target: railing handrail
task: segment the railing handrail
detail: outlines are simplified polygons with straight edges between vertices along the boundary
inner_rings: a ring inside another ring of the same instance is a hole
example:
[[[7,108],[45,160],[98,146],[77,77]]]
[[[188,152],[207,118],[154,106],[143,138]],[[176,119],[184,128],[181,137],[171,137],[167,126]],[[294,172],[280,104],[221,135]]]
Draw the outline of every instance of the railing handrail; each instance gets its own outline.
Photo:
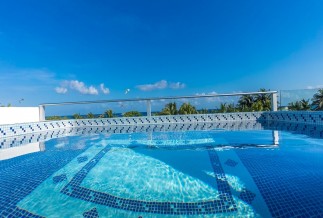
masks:
[[[238,96],[247,95],[268,94],[276,94],[279,92],[275,91],[268,91],[264,92],[243,92],[239,93],[219,94],[211,94],[201,95],[181,96],[176,96],[162,97],[142,98],[119,99],[106,100],[86,101],[65,102],[53,103],[43,103],[38,106],[40,106],[44,107],[45,106],[56,106],[63,105],[82,104],[86,104],[107,103],[123,102],[140,101],[152,101],[156,100],[183,99],[202,98],[219,97]]]

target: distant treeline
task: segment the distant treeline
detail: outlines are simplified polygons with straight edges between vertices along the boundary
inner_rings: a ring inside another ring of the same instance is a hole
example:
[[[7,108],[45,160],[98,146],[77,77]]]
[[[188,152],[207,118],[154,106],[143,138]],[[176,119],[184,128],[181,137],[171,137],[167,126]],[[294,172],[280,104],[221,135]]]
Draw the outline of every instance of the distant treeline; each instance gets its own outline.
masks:
[[[178,109],[176,102],[172,102],[165,105],[163,109],[159,112],[153,112],[151,116],[174,115],[197,114],[224,113],[231,112],[241,112],[264,111],[271,111],[271,94],[258,94],[256,95],[244,95],[240,97],[236,105],[232,103],[229,104],[225,103],[221,103],[219,108],[213,109],[197,109],[189,103],[183,103]],[[94,114],[90,112],[86,115],[75,114],[71,116],[52,116],[46,117],[46,120],[53,120],[76,119],[83,119],[102,118],[125,117],[132,117],[145,116],[148,114],[145,112],[134,111],[130,111],[123,113],[115,113],[110,109],[101,114]],[[299,101],[292,102],[288,104],[287,109],[293,111],[302,110],[323,111],[323,89],[319,89],[313,96],[310,103],[310,99],[307,100],[303,99]],[[269,90],[264,89],[260,89],[259,92],[265,92]]]

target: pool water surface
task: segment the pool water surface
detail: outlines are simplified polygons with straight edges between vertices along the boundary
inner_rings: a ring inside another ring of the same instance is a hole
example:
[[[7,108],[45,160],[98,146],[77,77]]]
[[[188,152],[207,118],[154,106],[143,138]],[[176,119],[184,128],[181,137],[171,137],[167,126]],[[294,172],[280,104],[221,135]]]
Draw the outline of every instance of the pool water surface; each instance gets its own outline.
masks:
[[[23,155],[14,157],[8,154],[10,149],[22,149],[31,144],[23,144],[15,148],[0,149],[0,217],[216,217],[323,217],[323,140],[319,137],[314,138],[307,135],[269,129],[240,131],[215,128],[206,130],[188,131],[153,131],[118,133],[111,132],[83,134],[76,136],[67,136],[61,135],[57,138],[38,143],[39,151],[27,152]]]

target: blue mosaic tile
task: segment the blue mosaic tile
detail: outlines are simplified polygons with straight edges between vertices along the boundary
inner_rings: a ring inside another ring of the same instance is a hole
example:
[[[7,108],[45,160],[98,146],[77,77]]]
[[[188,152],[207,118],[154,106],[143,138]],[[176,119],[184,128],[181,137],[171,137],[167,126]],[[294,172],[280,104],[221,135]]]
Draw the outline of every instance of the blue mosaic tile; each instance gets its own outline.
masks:
[[[86,156],[82,156],[77,158],[78,163],[86,162],[88,159],[88,157]]]
[[[268,207],[270,212],[273,217],[323,217],[323,187],[322,183],[323,173],[323,161],[308,161],[313,159],[313,153],[309,155],[305,152],[298,152],[296,153],[292,151],[276,152],[271,150],[259,149],[240,149],[242,150],[235,150],[242,162],[249,172],[258,188]],[[242,197],[248,199],[246,192]]]
[[[53,183],[56,184],[63,181],[67,180],[67,178],[66,174],[63,174],[53,177]]]
[[[249,204],[251,204],[254,199],[256,196],[256,194],[246,189],[245,189],[241,191],[239,197],[242,200]]]
[[[227,165],[231,167],[234,167],[239,163],[231,159],[229,159],[224,163]]]
[[[220,195],[221,200],[225,201],[226,202],[225,207],[226,212],[234,211],[237,210],[234,200],[231,193],[230,186],[227,181],[224,171],[220,163],[219,158],[215,150],[209,150],[208,153],[209,153],[209,157],[211,162],[216,179],[217,184]]]
[[[99,214],[96,208],[94,208],[89,211],[83,213],[83,217],[86,218],[98,218],[99,216]]]
[[[7,160],[1,161],[0,162],[0,217],[41,217],[30,213],[28,211],[22,210],[16,207],[17,203],[28,195],[40,184],[58,170],[78,155],[85,150],[79,149],[80,150],[57,151],[37,152]],[[33,169],[31,170],[25,170],[27,169]]]
[[[216,181],[219,192],[219,199],[216,199],[207,201],[190,203],[176,202],[155,202],[127,199],[100,192],[83,187],[80,186],[82,182],[90,171],[110,149],[110,147],[105,147],[81,169],[60,192],[69,196],[98,204],[120,209],[137,212],[154,213],[162,214],[185,215],[207,214],[224,213],[235,211],[237,210],[236,206],[231,193],[230,187],[226,179],[225,175],[218,157],[214,150],[209,150],[209,154],[211,163],[216,176]]]

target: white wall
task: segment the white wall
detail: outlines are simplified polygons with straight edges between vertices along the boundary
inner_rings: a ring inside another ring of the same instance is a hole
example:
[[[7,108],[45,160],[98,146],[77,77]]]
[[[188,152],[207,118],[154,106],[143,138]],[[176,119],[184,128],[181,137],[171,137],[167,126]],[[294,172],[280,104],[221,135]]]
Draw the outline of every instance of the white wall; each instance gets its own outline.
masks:
[[[0,107],[0,125],[3,124],[11,124],[20,123],[31,122],[35,122],[39,121],[39,108],[37,107]]]
[[[42,151],[42,147],[40,146],[40,142],[34,142],[36,143],[31,143],[21,146],[4,149],[0,149],[0,161],[3,160],[9,159],[15,157],[20,156],[31,153],[36,152]]]

